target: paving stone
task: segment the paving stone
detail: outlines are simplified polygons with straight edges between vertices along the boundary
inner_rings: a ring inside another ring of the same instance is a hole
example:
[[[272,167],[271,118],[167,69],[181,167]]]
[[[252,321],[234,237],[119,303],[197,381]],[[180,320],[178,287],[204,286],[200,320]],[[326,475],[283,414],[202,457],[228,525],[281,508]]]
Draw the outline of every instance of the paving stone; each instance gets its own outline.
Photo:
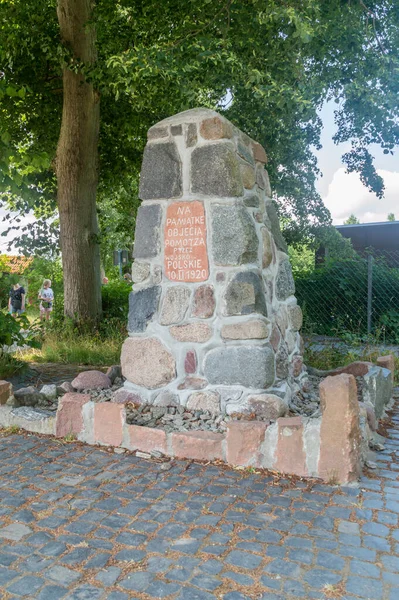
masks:
[[[176,600],[215,600],[215,596],[208,592],[196,589],[192,587],[184,586],[176,598]]]
[[[311,552],[305,550],[301,550],[297,549],[299,550],[292,550],[288,552],[288,557],[290,560],[311,565],[314,559],[314,554]]]
[[[45,557],[34,554],[28,557],[21,563],[20,562],[19,568],[22,572],[26,571],[31,572],[37,572],[41,571],[52,564],[53,564],[53,561]]]
[[[226,571],[228,572],[224,572],[221,576],[228,579],[232,580],[239,584],[239,585],[248,587],[253,585],[255,580],[247,575],[246,575],[239,573],[238,573],[231,571]]]
[[[68,568],[59,565],[55,565],[45,572],[46,577],[51,579],[62,585],[68,586],[76,581],[81,578],[81,574]]]
[[[68,600],[97,600],[104,596],[104,590],[94,586],[87,584],[85,584],[74,589],[68,596]]]
[[[68,590],[63,587],[55,585],[47,585],[39,592],[37,596],[36,595],[37,600],[58,600],[64,598],[68,594]]]
[[[366,577],[379,578],[381,573],[380,568],[375,565],[365,562],[358,560],[352,560],[350,564],[350,572],[354,574]]]
[[[120,581],[118,585],[126,589],[133,591],[140,592],[144,592],[149,586],[152,581],[153,581],[154,575],[147,572],[143,571],[141,572],[132,572],[128,574],[126,578]]]
[[[305,574],[303,578],[305,582],[309,584],[312,587],[321,589],[327,584],[335,585],[340,582],[342,575],[330,572],[324,569],[312,569]]]
[[[32,529],[25,525],[20,523],[13,523],[7,526],[0,529],[0,538],[6,539],[8,540],[19,541],[27,535],[31,533]]]
[[[223,596],[223,600],[250,600],[250,597],[242,594],[239,592],[229,592]]]
[[[372,535],[381,537],[385,537],[390,534],[390,530],[386,526],[378,523],[370,522],[372,523],[367,523],[362,526],[362,530],[367,533]]]
[[[114,566],[110,566],[109,568],[103,569],[96,575],[96,579],[106,587],[109,587],[114,585],[121,573],[121,569]]]
[[[181,588],[181,586],[177,584],[173,583],[167,583],[161,580],[155,580],[146,588],[145,593],[154,598],[162,598],[167,597],[178,592]]]
[[[361,598],[367,599],[371,597],[374,600],[383,600],[383,586],[381,582],[376,580],[355,576],[349,576],[346,585],[346,591],[355,594]]]
[[[338,530],[340,533],[351,534],[358,534],[360,530],[359,525],[359,524],[354,522],[348,521],[341,521],[338,525]]]
[[[116,591],[117,592],[112,592],[106,596],[107,600],[129,600],[129,596],[126,594],[122,592]],[[135,600],[135,599],[131,597],[131,600]]]
[[[303,584],[298,581],[292,580],[287,578],[283,583],[283,590],[285,594],[291,595],[297,598],[307,598],[307,593],[304,588]]]
[[[389,571],[399,573],[399,557],[392,556],[388,555],[383,555],[379,558],[383,566],[383,568]]]
[[[34,593],[42,587],[45,582],[43,579],[31,575],[27,575],[10,584],[7,588],[7,592],[16,594],[20,596],[27,597],[27,596],[32,597],[32,593]]]
[[[5,585],[16,577],[21,574],[19,572],[12,569],[0,567],[0,590],[1,588],[6,586]]]
[[[124,549],[119,552],[115,555],[115,559],[118,561],[127,562],[140,562],[145,557],[145,553],[144,552],[140,550],[136,550]]]
[[[343,546],[339,547],[339,551],[342,556],[359,559],[359,560],[363,561],[376,562],[376,551],[365,548],[357,548],[351,547]]]
[[[319,552],[316,560],[316,564],[332,570],[338,570],[340,571],[344,569],[345,564],[345,560],[331,553],[323,552]]]
[[[378,551],[389,552],[390,550],[390,543],[386,540],[382,538],[374,536],[364,536],[363,539],[363,545],[367,547],[368,548],[375,549]]]

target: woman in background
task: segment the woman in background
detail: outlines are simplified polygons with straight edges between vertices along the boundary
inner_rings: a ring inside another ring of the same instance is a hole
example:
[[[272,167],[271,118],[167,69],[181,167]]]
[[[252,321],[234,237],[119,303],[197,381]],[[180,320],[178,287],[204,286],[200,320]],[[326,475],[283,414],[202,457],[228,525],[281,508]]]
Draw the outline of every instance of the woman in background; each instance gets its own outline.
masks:
[[[43,283],[42,287],[38,295],[39,300],[41,300],[40,305],[40,314],[41,320],[49,320],[52,309],[54,298],[54,294],[51,288],[51,280],[45,279]]]
[[[25,290],[17,281],[12,287],[9,293],[9,298],[8,309],[10,313],[14,316],[21,315],[25,310]]]

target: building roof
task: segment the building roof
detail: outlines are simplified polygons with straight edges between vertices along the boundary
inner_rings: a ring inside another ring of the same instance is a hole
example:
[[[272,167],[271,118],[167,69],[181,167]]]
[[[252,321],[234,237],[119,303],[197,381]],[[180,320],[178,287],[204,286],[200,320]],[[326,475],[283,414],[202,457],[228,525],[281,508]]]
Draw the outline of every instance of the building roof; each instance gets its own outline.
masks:
[[[353,246],[356,250],[361,250],[370,247],[380,250],[389,251],[399,251],[399,221],[389,221],[385,222],[371,223],[348,225],[340,225],[335,228],[345,237],[351,239]]]
[[[33,261],[33,257],[27,257],[20,255],[0,255],[0,265],[3,271],[14,274],[23,274],[26,269],[31,265]]]

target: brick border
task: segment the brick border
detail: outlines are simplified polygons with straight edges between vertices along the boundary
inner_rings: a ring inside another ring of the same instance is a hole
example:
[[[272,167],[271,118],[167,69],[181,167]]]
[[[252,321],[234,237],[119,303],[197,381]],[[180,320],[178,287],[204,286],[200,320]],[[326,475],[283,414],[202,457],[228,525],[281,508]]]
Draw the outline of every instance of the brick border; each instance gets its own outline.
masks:
[[[274,423],[255,421],[231,421],[225,434],[202,431],[174,432],[166,433],[163,429],[150,428],[126,423],[126,405],[112,402],[94,403],[87,394],[67,393],[60,401],[55,420],[55,434],[58,438],[73,435],[85,443],[119,447],[134,451],[150,452],[157,451],[167,456],[204,461],[221,460],[232,466],[264,468],[291,475],[318,477],[328,482],[347,483],[354,480],[360,474],[361,442],[359,422],[360,408],[357,400],[356,383],[354,375],[342,374],[326,378],[320,385],[322,416],[316,420],[303,417],[281,417]],[[0,406],[0,425],[10,424],[10,407]],[[27,422],[22,427],[28,430],[32,426]]]

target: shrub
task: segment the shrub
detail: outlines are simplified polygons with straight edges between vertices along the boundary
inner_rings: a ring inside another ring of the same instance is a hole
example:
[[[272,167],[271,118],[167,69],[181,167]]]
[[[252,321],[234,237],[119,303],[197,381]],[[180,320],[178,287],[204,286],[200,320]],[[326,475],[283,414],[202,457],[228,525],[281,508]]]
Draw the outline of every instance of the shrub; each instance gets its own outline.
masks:
[[[128,316],[129,302],[129,297],[132,287],[131,283],[121,280],[116,281],[112,281],[108,284],[102,286],[103,319],[107,320],[112,319],[117,319],[123,321],[126,325]]]

